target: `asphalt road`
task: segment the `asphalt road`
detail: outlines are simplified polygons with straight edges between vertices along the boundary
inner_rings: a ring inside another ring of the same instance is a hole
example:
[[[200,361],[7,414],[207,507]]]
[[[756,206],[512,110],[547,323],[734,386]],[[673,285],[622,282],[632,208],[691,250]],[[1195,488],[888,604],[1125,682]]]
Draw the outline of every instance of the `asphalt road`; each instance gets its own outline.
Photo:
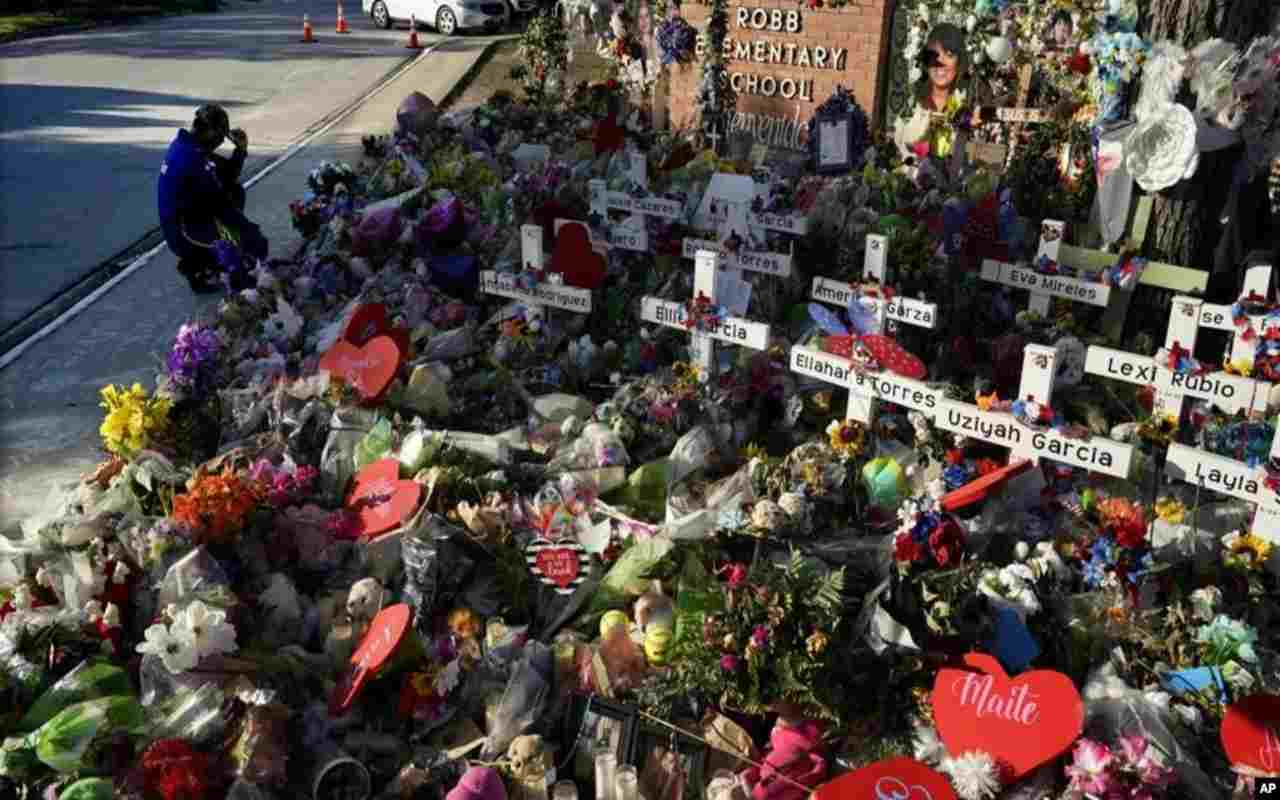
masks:
[[[360,13],[358,0],[345,3],[351,34],[335,35],[336,4],[285,0],[233,0],[218,13],[169,18],[0,46],[0,332],[11,326],[156,227],[155,180],[165,149],[178,128],[189,125],[195,107],[212,100],[228,107],[233,127],[244,127],[250,138],[247,177],[332,113],[358,100],[372,86],[415,54],[406,48],[407,24],[385,32]],[[318,43],[301,43],[302,13],[310,13]],[[424,30],[419,38],[426,47],[439,37]]]

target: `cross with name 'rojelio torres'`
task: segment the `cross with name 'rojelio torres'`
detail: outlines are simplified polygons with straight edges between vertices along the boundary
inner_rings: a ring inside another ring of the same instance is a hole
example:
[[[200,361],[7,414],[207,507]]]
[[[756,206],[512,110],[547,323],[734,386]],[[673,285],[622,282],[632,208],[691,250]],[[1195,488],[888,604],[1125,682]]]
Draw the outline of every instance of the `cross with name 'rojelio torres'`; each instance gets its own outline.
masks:
[[[1101,282],[1059,275],[1044,274],[1033,269],[985,258],[980,274],[981,280],[1030,291],[1029,310],[1045,318],[1049,316],[1053,297],[1105,308],[1110,302],[1112,288]],[[1036,257],[1037,263],[1042,256],[1056,264],[1060,262],[1060,251],[1066,223],[1046,219],[1042,224],[1039,245]]]
[[[692,337],[690,348],[693,360],[708,381],[713,377],[716,369],[715,345],[717,341],[758,350],[767,350],[770,340],[770,325],[728,315],[707,321],[707,330],[690,329],[686,324],[688,314],[685,304],[645,295],[641,304],[641,320],[689,332]],[[696,254],[693,287],[694,301],[700,296],[706,296],[713,306],[717,303],[716,278],[719,267],[719,254],[709,251],[703,251]]]
[[[545,317],[545,307],[551,307],[582,314],[590,313],[592,306],[592,294],[590,290],[568,286],[563,283],[563,276],[558,273],[542,273],[543,278],[530,287],[521,286],[518,273],[501,273],[491,270],[480,272],[480,288],[484,293],[521,301],[525,306],[528,321]],[[536,225],[523,225],[521,231],[523,271],[541,271],[544,267],[544,257],[542,245],[543,228]]]
[[[1010,412],[982,410],[977,405],[940,398],[934,421],[937,428],[1010,449],[1015,458],[1046,459],[1120,478],[1128,478],[1132,466],[1134,447],[1103,437],[1073,438],[1049,427],[1032,426],[1019,420]],[[1057,352],[1055,348],[1029,344],[1025,349],[1019,392],[1020,400],[1031,400],[1046,407],[1051,404],[1054,378],[1056,374]]]
[[[936,412],[939,393],[921,382],[897,375],[888,370],[873,372],[856,369],[850,359],[802,345],[791,347],[791,371],[849,389],[846,418],[869,425],[874,419],[876,401],[885,401],[919,411],[930,417]],[[862,289],[851,284],[822,277],[814,277],[812,299],[846,308],[856,299],[874,308],[876,316],[873,333],[880,333],[888,320],[933,330],[937,324],[937,304],[903,297],[887,297],[882,289],[874,298],[865,297]],[[868,234],[864,261],[864,277],[885,287],[889,241],[884,235]]]

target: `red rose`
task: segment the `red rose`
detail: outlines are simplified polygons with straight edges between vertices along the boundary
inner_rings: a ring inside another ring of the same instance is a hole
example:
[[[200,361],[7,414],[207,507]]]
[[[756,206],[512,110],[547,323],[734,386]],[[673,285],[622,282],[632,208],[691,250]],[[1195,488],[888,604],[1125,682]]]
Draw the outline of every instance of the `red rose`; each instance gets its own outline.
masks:
[[[897,535],[895,542],[895,559],[900,562],[907,563],[913,563],[921,559],[924,554],[924,549],[922,543],[915,542],[910,533],[901,533]]]
[[[964,537],[959,525],[948,518],[929,535],[929,545],[935,560],[940,568],[946,568],[958,563],[963,553],[964,547]]]
[[[1089,55],[1081,51],[1076,51],[1070,58],[1068,62],[1068,67],[1070,71],[1080,75],[1088,75],[1092,70],[1091,61]]]

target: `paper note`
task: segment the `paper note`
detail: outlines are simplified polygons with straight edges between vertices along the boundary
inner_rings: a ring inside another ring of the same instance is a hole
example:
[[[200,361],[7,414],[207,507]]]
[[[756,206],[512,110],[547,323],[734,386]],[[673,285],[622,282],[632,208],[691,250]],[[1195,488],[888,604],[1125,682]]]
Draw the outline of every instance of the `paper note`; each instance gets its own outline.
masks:
[[[840,120],[833,122],[822,122],[819,126],[819,167],[836,167],[843,166],[849,163],[849,120]]]

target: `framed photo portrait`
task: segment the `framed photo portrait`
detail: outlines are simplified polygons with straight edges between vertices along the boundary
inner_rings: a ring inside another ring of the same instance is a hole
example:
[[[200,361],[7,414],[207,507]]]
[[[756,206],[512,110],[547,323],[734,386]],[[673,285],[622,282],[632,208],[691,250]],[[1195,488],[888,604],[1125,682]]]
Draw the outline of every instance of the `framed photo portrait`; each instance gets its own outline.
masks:
[[[560,761],[571,775],[560,776],[574,780],[578,784],[581,797],[595,797],[595,758],[599,753],[611,752],[616,756],[618,765],[626,763],[632,747],[637,723],[637,715],[635,709],[590,695],[575,694],[564,720],[561,741],[562,747]]]
[[[646,800],[690,800],[701,796],[706,775],[707,749],[701,742],[659,726],[643,722],[638,725],[630,761],[638,771],[640,795]]]
[[[853,112],[822,113],[817,118],[815,133],[818,139],[816,151],[817,157],[816,171],[820,174],[833,174],[847,172],[852,169],[855,157],[853,152],[855,131],[855,121]]]

